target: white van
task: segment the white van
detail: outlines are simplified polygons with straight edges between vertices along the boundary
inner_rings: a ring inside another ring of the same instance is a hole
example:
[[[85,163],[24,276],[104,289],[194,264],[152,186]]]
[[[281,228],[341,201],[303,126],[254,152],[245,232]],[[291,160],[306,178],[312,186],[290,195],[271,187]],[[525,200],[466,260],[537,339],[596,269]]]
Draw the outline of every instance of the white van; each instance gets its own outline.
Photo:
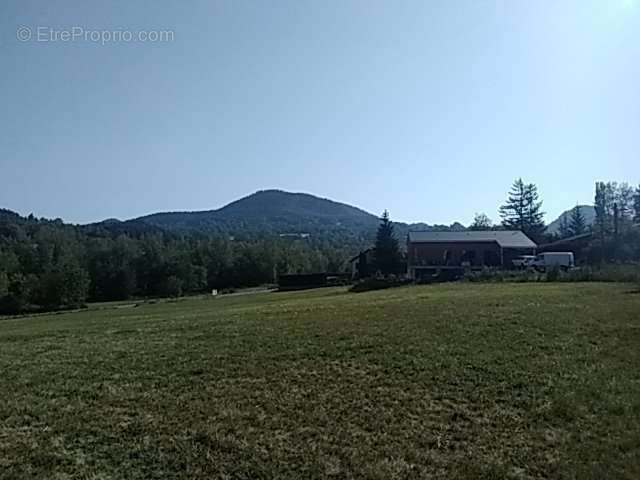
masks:
[[[537,255],[535,261],[533,262],[533,266],[541,270],[545,270],[548,268],[558,267],[564,269],[573,268],[575,265],[574,260],[574,256],[572,252],[545,252]]]

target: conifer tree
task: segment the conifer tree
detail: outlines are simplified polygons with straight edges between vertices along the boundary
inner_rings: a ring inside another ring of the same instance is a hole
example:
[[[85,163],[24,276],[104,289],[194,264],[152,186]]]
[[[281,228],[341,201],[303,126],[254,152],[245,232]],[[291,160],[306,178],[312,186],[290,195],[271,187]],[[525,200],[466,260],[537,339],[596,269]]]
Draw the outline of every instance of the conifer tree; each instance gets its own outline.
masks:
[[[605,182],[596,182],[595,189],[595,195],[594,204],[596,216],[596,224],[601,238],[607,232],[610,221],[610,215],[608,202],[608,198],[606,192],[607,188]]]
[[[535,240],[539,240],[546,229],[543,218],[545,213],[541,210],[542,202],[539,198],[539,193],[535,184],[525,184],[520,177],[513,184],[506,203],[500,207],[500,214],[502,218],[502,223],[505,228],[510,229],[520,230]]]
[[[380,224],[377,231],[374,256],[376,269],[384,275],[401,273],[401,258],[398,241],[395,236],[393,224],[390,220],[388,211],[385,210],[380,220]]]
[[[563,213],[561,218],[559,230],[559,234],[561,238],[566,238],[572,235],[572,232],[570,228],[569,217],[568,213]]]
[[[546,229],[544,221],[544,213],[542,210],[542,202],[539,197],[537,186],[532,183],[525,186],[525,201],[526,223],[525,233],[535,239],[540,239],[544,233]]]
[[[570,216],[569,228],[571,235],[580,235],[586,232],[587,228],[585,218],[579,206],[577,204],[572,210]]]
[[[525,220],[526,216],[525,211],[525,185],[521,178],[518,178],[514,183],[509,194],[507,202],[499,208],[503,226],[508,229],[516,229],[525,231]]]

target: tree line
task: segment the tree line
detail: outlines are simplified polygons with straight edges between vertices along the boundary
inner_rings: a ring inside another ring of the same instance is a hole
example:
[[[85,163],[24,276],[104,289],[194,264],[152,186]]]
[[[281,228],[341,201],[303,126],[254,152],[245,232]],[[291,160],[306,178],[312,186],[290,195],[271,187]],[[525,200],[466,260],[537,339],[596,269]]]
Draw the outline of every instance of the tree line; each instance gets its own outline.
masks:
[[[589,224],[581,208],[577,204],[567,215],[563,215],[557,232],[548,232],[544,219],[543,203],[536,185],[517,179],[512,186],[506,201],[498,210],[502,221],[496,226],[485,213],[477,213],[469,229],[474,230],[501,229],[522,231],[539,244],[549,243],[564,239],[585,236],[585,241],[575,247],[584,261],[590,263],[625,261],[640,261],[640,191],[640,185],[634,188],[627,183],[607,182],[596,182],[593,205],[595,212],[595,220]]]
[[[595,188],[594,204],[596,217],[593,227],[593,237],[590,247],[591,260],[602,262],[617,262],[640,261],[640,186],[634,189],[626,183],[608,182],[597,182]]]
[[[559,232],[554,234],[547,232],[547,226],[544,220],[545,213],[542,209],[542,201],[536,185],[532,183],[526,183],[521,179],[517,179],[512,186],[506,201],[499,209],[501,224],[494,225],[490,217],[483,213],[476,213],[473,222],[469,227],[470,230],[504,229],[509,230],[520,230],[532,238],[544,241],[550,241],[583,234],[591,231],[595,228],[608,234],[613,233],[616,227],[623,228],[629,227],[640,222],[640,185],[635,188],[626,183],[608,182],[596,182],[593,206],[596,214],[596,222],[592,225],[588,224],[583,212],[578,205],[569,211],[569,215],[562,217]]]
[[[46,310],[78,306],[88,301],[124,300],[136,297],[162,297],[204,292],[220,289],[259,285],[274,282],[278,274],[335,271],[342,271],[345,258],[362,247],[362,243],[353,244],[355,239],[335,233],[331,236],[305,239],[283,238],[276,235],[261,235],[235,236],[225,233],[208,234],[201,232],[177,233],[154,229],[111,230],[104,226],[77,226],[65,224],[61,221],[21,217],[13,212],[0,210],[0,313],[15,313],[34,310]]]

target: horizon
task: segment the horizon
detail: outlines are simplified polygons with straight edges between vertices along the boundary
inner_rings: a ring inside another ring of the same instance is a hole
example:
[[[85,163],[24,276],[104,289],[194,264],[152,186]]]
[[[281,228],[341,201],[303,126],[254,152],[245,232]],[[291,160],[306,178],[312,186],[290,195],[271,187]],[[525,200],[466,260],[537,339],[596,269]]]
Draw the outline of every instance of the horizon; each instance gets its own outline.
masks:
[[[176,213],[190,213],[220,210],[230,204],[244,199],[261,192],[270,191],[276,191],[291,194],[298,194],[309,195],[321,200],[326,200],[355,208],[380,218],[383,212],[376,213],[356,205],[339,200],[308,192],[298,191],[289,191],[276,188],[264,188],[229,201],[217,207],[194,210],[178,210],[156,211],[146,213],[132,217],[119,217],[115,216],[107,217],[86,222],[72,222],[60,216],[45,216],[39,215],[35,212],[21,212],[11,208],[0,205],[0,208],[5,208],[26,217],[32,214],[37,218],[42,218],[50,220],[57,219],[61,219],[66,223],[78,225],[84,225],[111,220],[122,221],[126,221],[133,220],[155,214]],[[390,218],[393,223],[416,224],[422,223],[431,226],[441,225],[444,226],[450,226],[456,224],[460,224],[466,227],[472,223],[472,221],[466,222],[459,220],[454,220],[442,223],[423,220],[408,221],[394,217],[390,211]],[[547,225],[559,219],[561,215],[571,210],[571,207],[559,213],[558,215],[546,222]],[[499,214],[494,218],[487,214],[493,221],[494,226],[501,224]],[[593,207],[593,204],[582,203],[578,203],[574,206],[584,207],[589,206]],[[479,213],[487,213],[485,212],[476,212]]]
[[[83,224],[111,218],[128,219],[159,212],[212,210],[264,188],[306,193],[344,203],[378,215],[386,208],[396,222],[436,224],[471,223],[475,213],[486,213],[495,223],[515,177],[538,185],[548,224],[576,204],[592,206],[595,180],[614,180],[640,184],[640,101],[635,80],[640,76],[640,2],[625,0],[607,2],[566,0],[549,5],[462,1],[444,4],[409,1],[394,3],[353,1],[325,4],[285,1],[270,5],[241,2],[194,2],[187,6],[156,2],[152,10],[136,4],[90,5],[75,0],[52,8],[42,1],[9,1],[0,5],[1,62],[11,74],[0,78],[1,89],[9,93],[2,115],[0,205],[16,212]],[[125,33],[141,37],[128,42]]]

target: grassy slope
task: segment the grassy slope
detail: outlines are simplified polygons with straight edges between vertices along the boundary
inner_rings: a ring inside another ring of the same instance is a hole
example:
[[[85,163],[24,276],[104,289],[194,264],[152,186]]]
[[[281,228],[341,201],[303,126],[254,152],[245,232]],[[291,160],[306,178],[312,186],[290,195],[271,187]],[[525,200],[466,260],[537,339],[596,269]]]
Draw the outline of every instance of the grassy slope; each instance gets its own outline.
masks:
[[[342,478],[541,478],[640,478],[640,297],[621,285],[575,284],[515,284],[511,285],[448,285],[413,287],[354,295],[338,289],[188,301],[2,321],[0,327],[0,478],[273,478],[329,477]]]

